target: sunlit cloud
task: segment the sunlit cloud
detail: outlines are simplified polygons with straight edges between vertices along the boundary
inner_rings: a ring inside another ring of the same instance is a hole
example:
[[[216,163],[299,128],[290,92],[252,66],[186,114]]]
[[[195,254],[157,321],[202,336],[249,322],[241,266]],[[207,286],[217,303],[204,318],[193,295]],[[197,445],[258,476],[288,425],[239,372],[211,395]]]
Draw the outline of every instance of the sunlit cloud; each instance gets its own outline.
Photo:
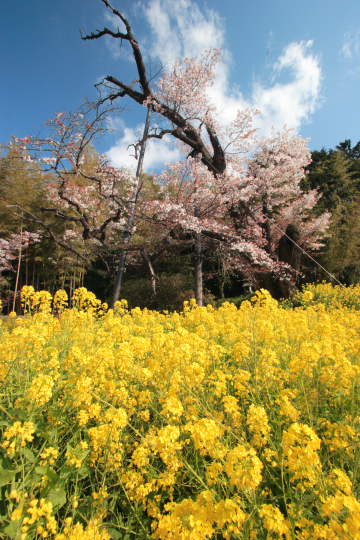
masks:
[[[143,126],[139,125],[134,128],[123,125],[122,130],[122,134],[111,148],[107,151],[107,155],[114,165],[121,168],[126,168],[130,170],[134,173],[137,166],[137,162],[133,145],[141,138]],[[173,138],[168,137],[161,140],[156,139],[152,139],[148,141],[145,154],[143,170],[149,172],[156,171],[167,163],[177,162],[181,157],[181,153]]]
[[[343,43],[341,48],[341,52],[344,58],[349,60],[356,58],[360,58],[360,31],[353,33],[347,33],[345,34]]]
[[[234,87],[231,82],[231,72],[232,56],[225,46],[225,29],[223,19],[214,11],[209,9],[203,12],[193,0],[179,0],[175,3],[171,0],[151,0],[143,7],[153,35],[150,41],[151,45],[150,54],[165,65],[171,65],[176,59],[188,56],[197,56],[206,49],[215,47],[223,50],[222,60],[218,66],[216,80],[210,91],[210,96],[220,112],[220,119],[226,123],[234,117],[237,110],[249,106],[260,110],[261,115],[257,118],[257,127],[266,134],[273,129],[281,129],[284,125],[298,130],[311,116],[321,102],[321,88],[322,72],[319,59],[312,51],[312,41],[289,43],[272,66],[272,81],[268,86],[254,82],[250,95],[245,96],[239,87]],[[289,75],[287,82],[279,81],[285,74]]]

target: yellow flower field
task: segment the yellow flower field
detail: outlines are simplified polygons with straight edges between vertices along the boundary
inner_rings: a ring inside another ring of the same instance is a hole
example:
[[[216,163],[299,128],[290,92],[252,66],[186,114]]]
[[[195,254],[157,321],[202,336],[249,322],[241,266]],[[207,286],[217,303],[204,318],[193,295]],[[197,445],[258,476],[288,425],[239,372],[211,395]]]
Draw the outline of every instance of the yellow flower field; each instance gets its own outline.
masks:
[[[359,455],[360,425],[360,311],[339,298],[346,293],[328,285],[328,293],[313,286],[301,292],[296,309],[284,309],[265,291],[259,291],[251,302],[243,302],[239,309],[227,302],[217,309],[186,303],[182,313],[164,313],[128,308],[124,300],[111,311],[83,288],[77,291],[70,310],[65,291],[59,291],[52,300],[51,295],[25,287],[22,294],[25,317],[12,314],[1,322],[0,357],[1,404],[0,481],[1,491],[0,538],[74,540],[143,539],[178,540],[241,539],[360,540]],[[351,289],[347,296],[360,296],[358,288]]]

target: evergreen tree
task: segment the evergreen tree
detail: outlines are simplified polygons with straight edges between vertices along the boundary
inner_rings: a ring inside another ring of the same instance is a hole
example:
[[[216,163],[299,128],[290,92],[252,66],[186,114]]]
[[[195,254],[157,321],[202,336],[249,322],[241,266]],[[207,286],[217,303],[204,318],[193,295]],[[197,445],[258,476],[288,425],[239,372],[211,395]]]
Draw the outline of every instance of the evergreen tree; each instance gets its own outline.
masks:
[[[331,233],[324,256],[324,262],[327,268],[333,273],[345,284],[354,284],[360,281],[360,195],[352,200],[348,201],[342,201],[338,204],[332,217]]]
[[[356,193],[357,187],[351,168],[352,160],[347,154],[340,150],[335,151],[331,150],[327,151],[323,149],[319,151],[312,152],[312,162],[309,168],[308,175],[302,186],[306,189],[318,189],[322,195],[317,207],[317,211],[333,211],[341,201],[352,199]]]
[[[312,162],[307,176],[303,183],[304,189],[317,188],[322,195],[315,209],[319,213],[327,210],[333,213],[329,232],[329,237],[321,258],[322,264],[342,282],[348,284],[355,283],[360,280],[360,198],[359,194],[360,182],[360,140],[353,148],[349,139],[348,139],[339,143],[335,149],[315,151],[312,154]],[[321,279],[326,277],[321,273]]]

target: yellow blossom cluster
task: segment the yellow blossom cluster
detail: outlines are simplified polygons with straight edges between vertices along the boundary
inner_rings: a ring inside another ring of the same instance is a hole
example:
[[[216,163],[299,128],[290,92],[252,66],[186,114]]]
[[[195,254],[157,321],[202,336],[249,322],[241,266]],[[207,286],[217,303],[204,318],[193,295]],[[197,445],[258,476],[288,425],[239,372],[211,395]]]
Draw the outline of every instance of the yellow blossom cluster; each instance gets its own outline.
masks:
[[[43,290],[37,291],[31,286],[24,286],[21,291],[21,300],[24,311],[31,311],[29,312],[38,311],[48,313],[50,313],[52,308],[52,295],[47,291]]]
[[[105,303],[103,303],[98,299],[97,299],[95,294],[89,291],[84,287],[80,287],[74,291],[72,298],[72,305],[77,309],[91,313],[100,315],[106,312],[109,306]]]
[[[55,292],[54,297],[46,290],[35,291],[34,286],[24,286],[21,291],[21,303],[24,313],[34,313],[38,312],[60,314],[68,307],[69,302],[69,298],[67,293],[64,289],[60,289]],[[75,290],[71,298],[71,303],[72,307],[80,311],[89,312],[101,316],[108,311],[108,304],[103,302],[96,298],[95,294],[89,291],[84,287],[80,287]],[[117,303],[120,310],[126,305],[123,301]]]
[[[49,465],[54,465],[59,455],[59,452],[57,448],[49,447],[42,452],[41,452],[40,456],[41,460],[40,463],[42,466]]]
[[[57,531],[57,522],[53,515],[53,506],[51,502],[41,498],[40,500],[36,498],[30,501],[22,521],[22,540],[27,538],[30,529],[34,528],[37,534],[41,538],[51,538]],[[31,526],[36,525],[36,528]]]
[[[69,301],[65,291],[58,291],[53,298],[26,286],[21,292],[25,316],[2,319],[0,328],[0,481],[4,500],[0,528],[0,538],[71,540],[106,540],[126,538],[152,538],[160,540],[277,540],[360,540],[360,354],[360,311],[356,306],[359,287],[344,289],[322,284],[305,288],[291,308],[274,300],[266,290],[258,291],[253,298],[237,307],[227,302],[217,309],[212,306],[198,307],[194,301],[185,303],[183,311],[168,313],[129,308],[124,299],[110,309],[85,288],[78,289]]]
[[[260,448],[266,445],[270,437],[271,429],[269,425],[268,420],[267,414],[264,407],[252,404],[249,408],[247,415],[247,425],[249,430],[252,435],[252,442],[255,447]]]
[[[344,307],[359,310],[360,308],[360,284],[347,287],[342,286],[324,282],[320,284],[307,284],[301,292],[297,293],[294,299],[296,304],[299,304],[307,306],[322,305],[328,309],[336,309]]]
[[[35,404],[40,407],[44,405],[51,399],[52,395],[52,391],[54,384],[54,379],[49,375],[41,373],[33,379],[29,388],[27,392],[27,398],[31,403]]]
[[[12,425],[5,430],[3,434],[3,441],[1,445],[6,451],[8,455],[13,456],[20,449],[25,447],[28,442],[32,442],[34,437],[35,427],[32,422],[25,422],[15,421]]]
[[[65,309],[67,308],[68,304],[68,296],[67,292],[63,289],[60,289],[56,291],[56,292],[53,299],[53,308],[54,312],[59,313],[60,313]]]
[[[296,423],[292,423],[288,429],[283,434],[283,445],[285,465],[291,474],[291,481],[301,480],[303,486],[311,486],[315,485],[319,477],[321,470],[321,464],[318,452],[320,448],[321,441],[312,428],[305,424]]]
[[[72,518],[67,518],[65,521],[65,526],[63,532],[55,536],[55,540],[112,540],[110,535],[97,519],[91,519],[88,524],[84,527],[80,522],[72,523]]]

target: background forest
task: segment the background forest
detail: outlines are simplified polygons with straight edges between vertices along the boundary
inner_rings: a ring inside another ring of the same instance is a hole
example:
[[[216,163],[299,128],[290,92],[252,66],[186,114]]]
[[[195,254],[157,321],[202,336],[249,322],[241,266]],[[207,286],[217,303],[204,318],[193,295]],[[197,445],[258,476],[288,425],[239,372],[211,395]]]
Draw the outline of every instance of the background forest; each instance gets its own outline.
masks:
[[[65,223],[52,214],[44,215],[42,224],[29,222],[29,214],[36,215],[40,204],[45,207],[46,196],[43,186],[52,182],[51,174],[32,162],[16,159],[16,149],[4,153],[0,160],[0,227],[1,239],[0,254],[2,270],[1,277],[1,294],[5,309],[8,313],[13,308],[15,287],[18,292],[24,284],[33,285],[37,290],[44,289],[53,292],[63,287],[71,294],[78,286],[84,286],[96,293],[99,298],[109,301],[111,296],[113,276],[116,271],[114,256],[109,252],[104,256],[96,252],[90,261],[84,261],[85,249],[83,243],[79,240],[76,251],[69,251],[67,244],[59,245],[43,226],[63,237]],[[318,252],[308,252],[342,283],[347,285],[357,283],[360,279],[360,142],[353,146],[350,140],[345,140],[332,149],[322,149],[311,153],[312,160],[301,186],[303,190],[318,189],[321,196],[313,210],[314,215],[327,211],[331,213],[331,223],[323,246]],[[157,233],[158,224],[143,222],[136,232],[134,242],[139,245],[146,239],[153,243],[151,259],[156,277],[156,288],[155,293],[146,259],[138,253],[129,253],[124,283],[121,296],[127,298],[131,306],[151,307],[157,309],[175,309],[180,307],[185,299],[194,296],[194,252],[189,242],[177,240],[159,248],[152,239]],[[218,302],[225,298],[240,299],[249,292],[249,279],[245,273],[226,267],[221,250],[212,247],[205,252],[204,275],[205,302]],[[322,269],[304,254],[299,252],[301,273],[297,277],[297,286],[305,282],[329,279]],[[152,176],[143,173],[141,199],[153,200],[160,196],[159,186]],[[278,297],[287,295],[277,285],[271,275],[263,273],[252,286],[266,286]],[[92,148],[87,151],[87,167],[89,174],[96,169],[102,157]],[[38,240],[37,234],[41,229],[42,234]]]

